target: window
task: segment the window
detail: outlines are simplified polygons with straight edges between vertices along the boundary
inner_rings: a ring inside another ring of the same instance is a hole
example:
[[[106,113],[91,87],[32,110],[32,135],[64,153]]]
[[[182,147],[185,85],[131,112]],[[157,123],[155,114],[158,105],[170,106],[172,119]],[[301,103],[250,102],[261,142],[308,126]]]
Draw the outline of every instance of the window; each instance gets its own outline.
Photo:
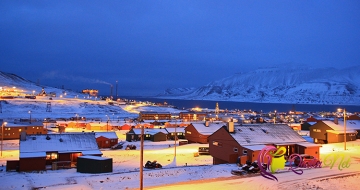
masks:
[[[314,132],[321,132],[321,130],[319,129],[313,129]]]
[[[217,146],[221,147],[222,145],[222,143],[217,141],[213,141],[213,145],[216,146]]]
[[[245,148],[243,151],[243,155],[247,155],[247,150]]]
[[[19,129],[19,132],[23,131],[21,130],[23,129]]]
[[[191,131],[187,131],[186,133],[191,134]]]
[[[56,160],[58,156],[57,153],[46,153],[46,160]]]
[[[233,148],[234,152],[238,152],[238,148]]]
[[[106,141],[104,142],[107,144],[110,142]]]

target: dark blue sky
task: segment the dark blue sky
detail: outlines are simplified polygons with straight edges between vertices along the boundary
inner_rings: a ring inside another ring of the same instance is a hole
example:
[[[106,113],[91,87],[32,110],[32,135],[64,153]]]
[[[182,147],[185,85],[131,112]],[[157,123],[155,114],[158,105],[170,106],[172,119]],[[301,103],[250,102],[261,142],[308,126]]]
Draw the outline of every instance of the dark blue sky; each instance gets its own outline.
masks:
[[[156,94],[170,87],[199,87],[212,81],[226,77],[235,73],[273,65],[283,66],[303,64],[315,67],[329,67],[342,68],[360,64],[360,1],[325,1],[321,0],[297,1],[192,1],[73,1],[27,1],[1,0],[0,5],[0,71],[13,73],[35,82],[39,80],[42,84],[79,90],[87,88],[99,89],[101,94],[110,94],[109,82],[113,84],[115,94],[115,81],[119,80],[118,87],[119,95],[143,95]]]

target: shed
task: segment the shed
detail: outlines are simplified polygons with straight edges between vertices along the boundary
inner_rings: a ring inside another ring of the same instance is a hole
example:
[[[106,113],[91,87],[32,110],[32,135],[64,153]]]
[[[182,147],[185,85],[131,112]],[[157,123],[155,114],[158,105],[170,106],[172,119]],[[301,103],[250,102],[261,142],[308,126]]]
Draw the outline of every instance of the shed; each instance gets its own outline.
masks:
[[[78,156],[77,168],[77,172],[84,173],[108,173],[113,171],[113,169],[112,158],[108,158],[97,156],[80,156],[79,158]]]

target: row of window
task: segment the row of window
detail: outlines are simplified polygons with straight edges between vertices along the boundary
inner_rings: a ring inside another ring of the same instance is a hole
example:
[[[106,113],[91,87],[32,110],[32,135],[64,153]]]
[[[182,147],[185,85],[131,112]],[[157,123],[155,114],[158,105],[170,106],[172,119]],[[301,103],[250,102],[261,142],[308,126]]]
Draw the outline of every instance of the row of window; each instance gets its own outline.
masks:
[[[8,127],[6,128],[3,129],[5,130],[9,130],[14,129],[16,128],[12,128]],[[43,128],[41,127],[36,127],[36,129]],[[27,127],[23,128],[26,130],[27,130]],[[20,127],[19,131],[23,130],[21,129]],[[35,129],[35,127],[31,127],[34,129]]]
[[[313,129],[314,132],[321,132],[321,130],[319,129]]]

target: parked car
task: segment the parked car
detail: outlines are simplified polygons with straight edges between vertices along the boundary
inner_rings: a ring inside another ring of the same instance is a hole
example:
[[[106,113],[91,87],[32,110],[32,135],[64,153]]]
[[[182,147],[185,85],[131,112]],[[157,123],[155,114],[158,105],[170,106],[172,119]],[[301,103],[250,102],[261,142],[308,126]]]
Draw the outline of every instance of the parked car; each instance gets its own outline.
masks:
[[[316,163],[318,161],[320,161],[318,159],[313,156],[306,154],[301,154],[300,156],[302,160],[301,164],[300,162],[300,158],[298,157],[295,158],[294,161],[295,166],[303,167],[307,167],[308,165],[312,165]]]

